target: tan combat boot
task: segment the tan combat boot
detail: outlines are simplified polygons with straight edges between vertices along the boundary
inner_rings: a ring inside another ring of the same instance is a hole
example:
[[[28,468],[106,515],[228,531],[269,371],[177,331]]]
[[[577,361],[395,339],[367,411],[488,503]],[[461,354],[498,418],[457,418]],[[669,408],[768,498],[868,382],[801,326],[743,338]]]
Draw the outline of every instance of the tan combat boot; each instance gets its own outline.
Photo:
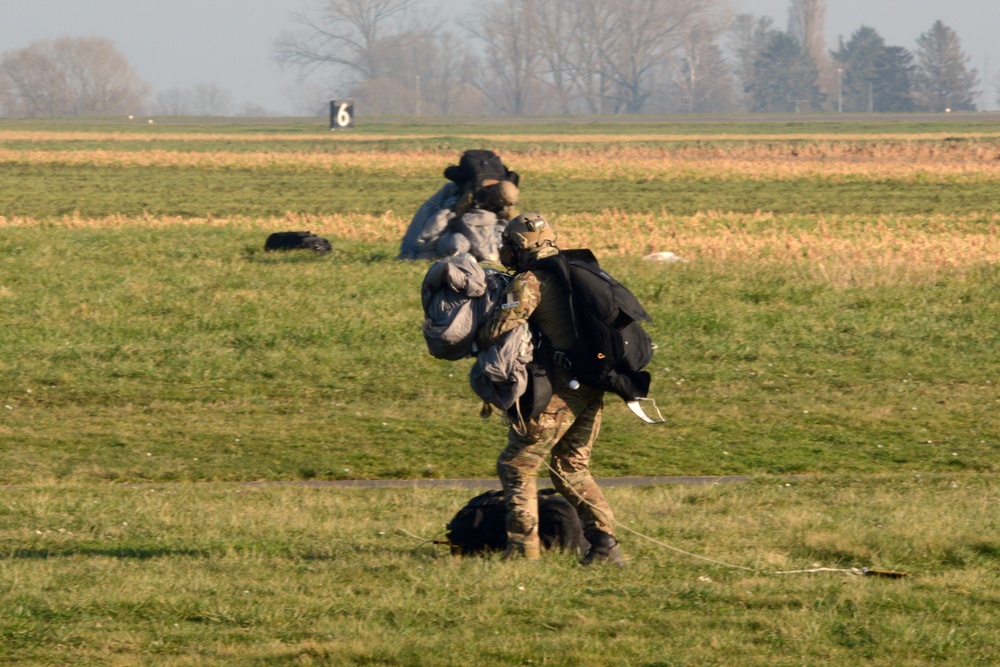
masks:
[[[541,558],[541,550],[538,543],[528,544],[520,543],[515,541],[509,540],[503,556],[504,560],[524,559],[527,560],[537,560]]]

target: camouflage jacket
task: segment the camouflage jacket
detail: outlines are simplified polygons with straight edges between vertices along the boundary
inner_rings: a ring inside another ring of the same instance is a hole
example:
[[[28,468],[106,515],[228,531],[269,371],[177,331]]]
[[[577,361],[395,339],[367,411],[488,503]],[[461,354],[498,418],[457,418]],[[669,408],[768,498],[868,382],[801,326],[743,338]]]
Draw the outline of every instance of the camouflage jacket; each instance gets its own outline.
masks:
[[[523,324],[528,323],[532,331],[540,332],[548,338],[554,349],[565,350],[572,349],[575,341],[568,299],[564,287],[557,276],[548,271],[532,271],[528,270],[517,274],[501,295],[485,325],[479,331],[478,344],[480,349],[485,349],[501,341],[505,334]]]

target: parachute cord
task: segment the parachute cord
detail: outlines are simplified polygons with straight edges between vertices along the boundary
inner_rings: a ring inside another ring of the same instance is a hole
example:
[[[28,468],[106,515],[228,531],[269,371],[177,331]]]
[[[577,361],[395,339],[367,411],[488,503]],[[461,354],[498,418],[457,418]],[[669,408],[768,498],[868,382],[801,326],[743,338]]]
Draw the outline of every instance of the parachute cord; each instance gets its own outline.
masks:
[[[616,519],[612,519],[614,525],[659,546],[692,558],[735,569],[752,572],[761,572],[756,569],[724,562],[713,559],[680,549],[635,530],[623,524]],[[574,489],[570,482],[547,461],[544,462],[546,466],[552,474],[558,477],[581,501],[592,509],[597,512],[601,512],[601,510]]]
[[[414,534],[402,528],[397,527],[396,530],[405,535],[414,539],[421,541],[421,545],[417,545],[422,547],[422,544],[431,543],[441,543],[442,541],[436,538],[425,538]]]
[[[613,524],[624,530],[663,548],[692,558],[728,568],[764,575],[775,575],[798,574],[825,572],[838,572],[851,574],[859,576],[879,576],[893,578],[909,577],[909,573],[865,568],[834,568],[820,567],[808,569],[781,571],[770,571],[738,565],[714,559],[678,548],[628,527],[616,519],[612,519]],[[559,478],[582,502],[597,512],[602,511],[574,489],[568,480],[545,460],[546,466],[552,474]]]
[[[654,544],[683,555],[700,560],[726,567],[751,572],[765,574],[767,573],[757,569],[728,563],[683,550],[651,537],[628,527],[616,520],[614,520],[615,525]]]
[[[511,418],[507,412],[500,409],[485,400],[480,410],[480,416],[485,419],[491,415],[496,414],[503,420],[504,424],[512,428],[520,436],[524,436],[528,433],[527,423],[524,419],[521,411],[519,402],[515,402],[514,406],[517,414],[516,420]]]
[[[528,432],[528,426],[521,411],[520,401],[516,401],[514,405],[516,409],[517,418],[516,422],[508,417],[507,420],[508,424],[514,431],[518,435],[522,437],[526,436]]]

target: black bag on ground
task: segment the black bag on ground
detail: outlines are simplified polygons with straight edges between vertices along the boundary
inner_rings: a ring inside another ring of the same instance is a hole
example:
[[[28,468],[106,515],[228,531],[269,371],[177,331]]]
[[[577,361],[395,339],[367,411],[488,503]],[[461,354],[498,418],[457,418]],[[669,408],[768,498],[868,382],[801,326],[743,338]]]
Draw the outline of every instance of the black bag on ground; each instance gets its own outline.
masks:
[[[454,555],[478,555],[504,551],[507,545],[506,524],[506,508],[503,491],[496,490],[483,493],[471,499],[452,519],[447,525],[447,539]],[[583,554],[589,546],[583,535],[580,519],[572,505],[554,489],[543,489],[538,492],[539,518],[539,535],[544,549],[558,549]]]
[[[329,254],[332,250],[332,245],[327,239],[317,236],[308,231],[289,231],[287,232],[278,232],[270,234],[265,243],[265,251],[269,251],[305,249],[312,250],[318,254]]]

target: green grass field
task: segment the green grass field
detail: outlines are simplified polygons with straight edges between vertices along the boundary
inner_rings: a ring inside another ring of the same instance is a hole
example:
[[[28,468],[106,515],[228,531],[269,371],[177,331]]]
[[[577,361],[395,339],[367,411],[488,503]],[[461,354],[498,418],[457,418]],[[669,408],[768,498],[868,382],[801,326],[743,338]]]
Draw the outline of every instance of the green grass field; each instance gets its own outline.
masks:
[[[411,665],[534,664],[573,665],[997,665],[1000,531],[998,526],[1000,263],[996,124],[516,124],[373,124],[346,138],[298,121],[251,124],[2,121],[0,125],[0,548],[0,664],[189,665],[356,664]],[[587,246],[640,297],[653,317],[653,395],[669,423],[650,428],[610,399],[593,466],[598,476],[748,474],[747,483],[610,489],[630,567],[621,571],[585,570],[560,553],[535,564],[453,559],[434,540],[472,491],[457,488],[361,489],[287,484],[300,481],[491,478],[505,432],[498,418],[483,420],[467,381],[468,362],[442,362],[428,356],[421,335],[420,283],[429,264],[394,260],[409,214],[443,183],[441,172],[465,147],[497,146],[524,179],[524,202],[554,220],[565,246]],[[307,227],[333,241],[332,256],[263,253],[268,232]],[[841,572],[771,574],[817,567],[898,569],[914,576],[887,580]],[[662,265],[641,258],[654,250],[673,250],[689,261]],[[662,544],[724,562],[720,565],[673,551]]]
[[[661,541],[748,569],[728,568],[678,555],[621,530],[632,563],[625,570],[583,569],[566,554],[549,554],[539,563],[508,563],[495,559],[454,559],[445,548],[418,539],[440,537],[441,521],[469,497],[462,490],[346,490],[222,485],[44,486],[5,491],[0,516],[6,554],[0,562],[0,660],[7,664],[161,665],[468,665],[487,664],[616,665],[853,665],[994,664],[999,612],[994,481],[969,476],[907,475],[826,478],[792,483],[763,480],[738,485],[612,489],[608,495],[628,527]],[[777,575],[763,573],[817,566],[869,566],[908,571],[912,578],[889,579],[834,572]]]

